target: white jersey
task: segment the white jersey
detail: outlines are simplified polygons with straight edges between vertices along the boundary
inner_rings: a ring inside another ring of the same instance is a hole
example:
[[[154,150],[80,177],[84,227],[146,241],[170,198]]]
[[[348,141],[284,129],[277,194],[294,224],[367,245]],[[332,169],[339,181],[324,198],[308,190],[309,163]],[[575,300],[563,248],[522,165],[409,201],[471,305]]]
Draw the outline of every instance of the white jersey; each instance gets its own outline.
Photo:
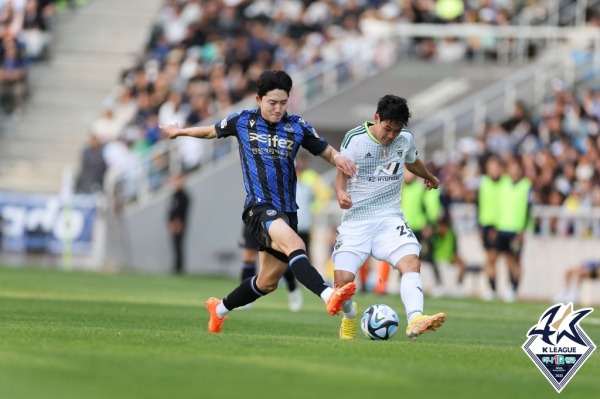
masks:
[[[400,203],[405,163],[413,163],[417,160],[418,154],[412,133],[404,128],[396,139],[388,146],[382,145],[371,133],[368,127],[375,123],[368,120],[362,125],[350,130],[345,136],[341,146],[341,153],[353,162],[357,168],[356,174],[349,179],[347,192],[351,195],[353,204],[351,208],[344,211],[342,221],[353,220],[379,219],[394,216],[404,217]]]

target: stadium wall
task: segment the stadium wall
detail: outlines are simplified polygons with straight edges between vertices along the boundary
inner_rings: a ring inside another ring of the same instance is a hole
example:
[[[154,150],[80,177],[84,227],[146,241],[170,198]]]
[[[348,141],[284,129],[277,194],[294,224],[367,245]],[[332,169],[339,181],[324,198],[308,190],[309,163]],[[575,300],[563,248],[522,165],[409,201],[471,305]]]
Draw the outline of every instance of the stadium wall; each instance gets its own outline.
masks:
[[[241,250],[238,245],[242,226],[241,215],[246,194],[243,185],[237,152],[207,167],[199,173],[191,175],[185,184],[191,201],[184,246],[185,266],[185,273],[238,275],[241,256]],[[134,207],[126,210],[116,225],[109,222],[107,241],[107,261],[122,268],[147,272],[170,272],[173,256],[170,238],[166,230],[167,214],[171,191],[168,187],[144,206]]]

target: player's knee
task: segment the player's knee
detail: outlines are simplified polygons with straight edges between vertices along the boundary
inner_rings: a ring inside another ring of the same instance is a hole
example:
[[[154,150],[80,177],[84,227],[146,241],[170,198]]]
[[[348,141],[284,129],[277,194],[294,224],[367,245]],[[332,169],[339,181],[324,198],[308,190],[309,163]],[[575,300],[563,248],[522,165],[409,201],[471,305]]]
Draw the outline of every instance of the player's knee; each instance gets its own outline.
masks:
[[[415,255],[409,255],[404,257],[397,262],[396,268],[402,273],[415,272],[419,273],[421,264],[419,258]]]
[[[261,275],[260,272],[256,281],[256,287],[261,291],[267,294],[276,290],[278,286],[279,281],[281,277],[281,275],[278,276],[272,273],[266,273]]]
[[[283,251],[284,253],[288,254],[288,255],[297,250],[301,250],[306,252],[306,248],[304,243],[302,239],[299,237],[294,237],[296,238],[286,241],[288,242],[280,243],[281,247],[282,245]]]
[[[276,290],[278,286],[278,282],[272,283],[274,282],[264,282],[262,283],[257,283],[257,287],[263,292],[267,294],[272,292]]]
[[[290,245],[294,247],[293,250],[297,250],[300,249],[306,251],[306,247],[304,242],[300,237],[296,235],[291,241],[290,239]]]

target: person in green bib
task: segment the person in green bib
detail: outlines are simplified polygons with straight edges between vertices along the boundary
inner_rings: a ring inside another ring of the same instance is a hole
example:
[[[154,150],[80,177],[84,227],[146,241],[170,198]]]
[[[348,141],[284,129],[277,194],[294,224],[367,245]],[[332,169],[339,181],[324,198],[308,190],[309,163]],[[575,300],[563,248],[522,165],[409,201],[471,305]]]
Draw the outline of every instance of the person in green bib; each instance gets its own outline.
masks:
[[[496,298],[496,264],[498,256],[497,243],[498,234],[496,228],[497,220],[500,213],[500,199],[499,195],[500,187],[500,180],[503,171],[503,167],[499,157],[492,155],[487,158],[485,165],[485,173],[481,178],[479,186],[477,202],[478,208],[478,223],[483,246],[486,255],[485,264],[485,271],[489,279],[490,289],[484,298],[487,300],[492,300]]]
[[[511,157],[506,163],[507,174],[503,175],[500,180],[499,201],[499,216],[496,222],[496,228],[498,232],[497,245],[498,254],[505,254],[510,276],[510,286],[506,293],[505,301],[510,302],[515,301],[521,273],[521,262],[520,257],[524,241],[524,233],[529,223],[529,217],[533,194],[532,183],[528,178],[523,176],[523,170],[519,161]]]

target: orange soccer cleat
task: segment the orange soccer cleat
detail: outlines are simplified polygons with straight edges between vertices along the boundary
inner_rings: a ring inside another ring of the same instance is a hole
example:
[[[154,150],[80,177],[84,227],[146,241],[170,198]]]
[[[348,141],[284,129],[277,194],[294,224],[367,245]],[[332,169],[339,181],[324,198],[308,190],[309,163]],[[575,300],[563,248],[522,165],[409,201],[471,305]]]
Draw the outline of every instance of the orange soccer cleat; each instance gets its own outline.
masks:
[[[353,281],[343,286],[335,288],[334,291],[329,298],[326,305],[327,307],[327,311],[332,315],[337,315],[342,308],[342,304],[353,296],[356,290],[356,285]]]
[[[209,333],[217,333],[217,334],[221,333],[222,325],[224,321],[228,316],[222,317],[224,318],[219,318],[216,311],[216,308],[221,301],[218,298],[212,297],[205,302],[206,308],[210,314],[210,318],[208,324],[208,329]]]

